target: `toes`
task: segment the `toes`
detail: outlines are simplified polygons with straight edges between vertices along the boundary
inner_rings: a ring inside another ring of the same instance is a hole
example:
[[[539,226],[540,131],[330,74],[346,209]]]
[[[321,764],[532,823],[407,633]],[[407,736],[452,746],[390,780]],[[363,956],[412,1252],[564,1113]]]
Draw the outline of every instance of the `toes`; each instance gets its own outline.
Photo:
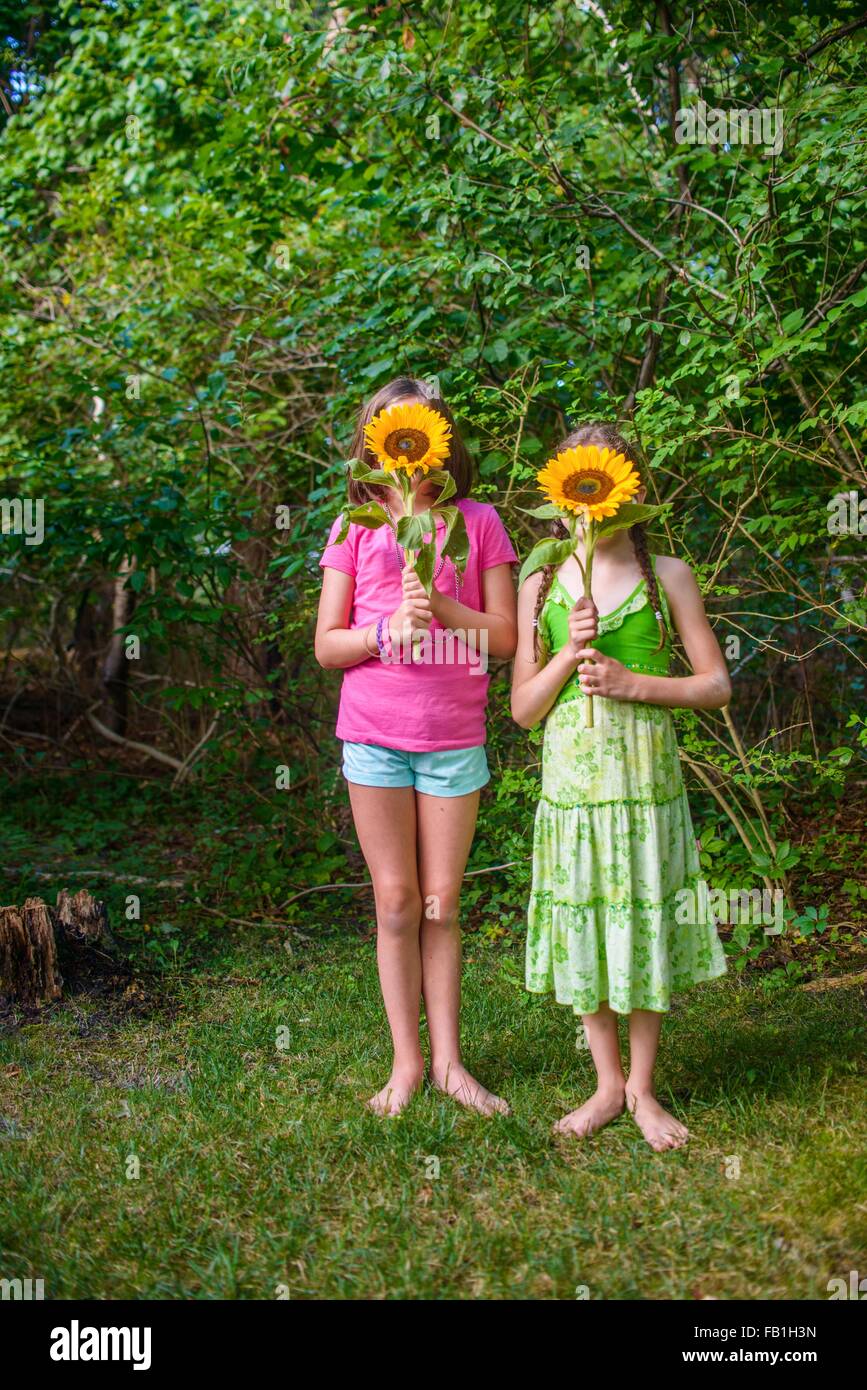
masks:
[[[366,1102],[367,1106],[370,1110],[381,1118],[396,1117],[400,1115],[411,1097],[412,1092],[404,1093],[395,1090],[389,1086]]]
[[[575,1131],[578,1120],[578,1112],[569,1112],[560,1119],[554,1126],[555,1131],[566,1132],[571,1132]]]
[[[472,1107],[485,1117],[491,1117],[497,1114],[505,1115],[509,1115],[511,1112],[507,1103],[498,1097],[489,1097],[483,1100],[476,1097],[472,1102]]]
[[[449,1075],[435,1083],[439,1089],[466,1107],[474,1110],[483,1116],[488,1117],[498,1113],[507,1115],[512,1113],[508,1104],[504,1099],[489,1092],[478,1082],[468,1075],[459,1081],[456,1074],[451,1078],[455,1084],[449,1086]]]
[[[684,1146],[687,1141],[688,1135],[685,1131],[683,1135],[672,1129],[666,1129],[649,1140],[655,1151],[662,1152],[679,1149]]]

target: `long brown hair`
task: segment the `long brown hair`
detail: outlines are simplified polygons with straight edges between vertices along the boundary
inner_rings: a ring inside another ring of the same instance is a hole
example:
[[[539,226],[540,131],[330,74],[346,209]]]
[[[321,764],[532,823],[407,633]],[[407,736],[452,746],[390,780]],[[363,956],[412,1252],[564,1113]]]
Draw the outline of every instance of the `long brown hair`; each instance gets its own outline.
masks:
[[[592,421],[579,426],[558,445],[555,453],[583,445],[592,445],[612,449],[626,457],[641,476],[643,471],[634,446],[611,424],[603,421]],[[662,649],[668,637],[668,633],[654,569],[648,551],[645,526],[640,523],[628,528],[637,562],[646,586],[660,632],[658,650]],[[539,658],[539,626],[544,605],[549,593],[557,566],[547,564],[542,571],[542,581],[537,595],[534,613],[534,659]],[[552,535],[564,538],[569,534],[562,522],[558,520],[552,523]]]
[[[452,500],[456,501],[468,496],[472,488],[474,478],[472,461],[459,432],[451,411],[440,395],[424,380],[403,376],[394,379],[381,388],[369,399],[360,412],[350,447],[350,457],[361,459],[374,469],[379,466],[377,459],[365,444],[364,428],[381,411],[402,398],[417,398],[443,416],[451,428],[450,453],[442,466],[451,474],[457,488]],[[381,486],[350,480],[348,487],[350,503],[357,505],[369,500],[381,500],[383,491]]]

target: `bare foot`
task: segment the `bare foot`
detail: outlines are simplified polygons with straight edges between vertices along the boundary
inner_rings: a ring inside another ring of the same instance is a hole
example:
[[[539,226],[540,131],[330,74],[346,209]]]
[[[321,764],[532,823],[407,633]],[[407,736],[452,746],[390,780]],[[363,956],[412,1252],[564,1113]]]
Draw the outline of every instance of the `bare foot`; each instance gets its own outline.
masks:
[[[627,1092],[628,1108],[640,1130],[650,1146],[657,1152],[683,1147],[689,1140],[689,1130],[663,1108],[651,1092]]]
[[[554,1125],[554,1133],[572,1133],[580,1138],[587,1138],[622,1114],[625,1107],[624,1087],[603,1090],[599,1089],[580,1107],[566,1115]]]
[[[423,1079],[423,1068],[410,1071],[394,1071],[385,1086],[366,1103],[379,1116],[394,1116],[400,1113],[414,1094],[419,1090]]]
[[[506,1115],[511,1113],[510,1108],[505,1100],[488,1091],[472,1076],[460,1062],[453,1062],[442,1068],[431,1065],[431,1077],[435,1086],[439,1089],[455,1098],[458,1102],[485,1115],[497,1113]]]

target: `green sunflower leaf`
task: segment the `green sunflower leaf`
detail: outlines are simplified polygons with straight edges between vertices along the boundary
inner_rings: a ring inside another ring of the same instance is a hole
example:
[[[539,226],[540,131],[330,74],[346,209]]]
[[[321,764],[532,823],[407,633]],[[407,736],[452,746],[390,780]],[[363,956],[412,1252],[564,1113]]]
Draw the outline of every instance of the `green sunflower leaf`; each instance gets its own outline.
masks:
[[[390,518],[386,510],[378,502],[368,501],[350,510],[345,514],[348,518],[348,522],[360,525],[370,529],[375,529],[384,524],[390,524]]]
[[[446,519],[446,529],[441,552],[445,558],[451,559],[457,571],[462,572],[465,568],[469,554],[469,545],[464,516],[457,506],[449,506],[436,509]]]
[[[349,469],[351,478],[355,481],[365,482],[377,485],[395,486],[395,478],[383,469],[372,469],[362,460],[354,458],[349,460],[347,465]]]
[[[556,519],[563,519],[563,513],[554,503],[550,502],[533,508],[517,508],[521,512],[539,519],[547,520]]]
[[[426,592],[430,594],[432,588],[436,549],[434,540],[423,542],[416,554],[413,567]]]
[[[602,520],[596,523],[596,532],[597,536],[607,535],[617,531],[658,517],[667,513],[670,509],[669,504],[651,505],[623,503],[614,516]]]
[[[456,486],[453,476],[445,469],[431,469],[426,475],[425,480],[440,485],[441,490],[436,500],[436,505],[443,503],[456,492]]]
[[[523,563],[519,577],[519,587],[532,575],[548,565],[560,566],[575,551],[575,542],[570,538],[565,539],[547,538],[538,542]]]
[[[406,550],[419,550],[424,543],[425,527],[421,516],[412,515],[402,517],[398,520],[396,533],[398,543]],[[428,522],[428,530],[430,527],[430,522]]]

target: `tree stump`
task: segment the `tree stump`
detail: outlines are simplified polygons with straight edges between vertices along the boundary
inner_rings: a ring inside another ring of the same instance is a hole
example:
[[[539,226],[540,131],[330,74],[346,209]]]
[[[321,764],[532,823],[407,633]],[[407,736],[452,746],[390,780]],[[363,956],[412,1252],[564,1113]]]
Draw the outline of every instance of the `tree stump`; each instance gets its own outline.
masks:
[[[89,892],[82,889],[72,895],[67,889],[60,889],[53,914],[55,928],[61,935],[66,944],[83,949],[98,947],[114,949],[115,945],[108,926],[108,914],[104,902],[95,900]]]
[[[0,907],[0,992],[8,994],[29,1010],[62,996],[62,982],[57,966],[57,950],[50,908],[39,898],[28,898],[20,910],[16,906]]]
[[[85,954],[98,949],[114,947],[105,906],[84,889],[72,895],[64,888],[58,893],[56,906],[52,908],[39,898],[28,898],[20,909],[15,906],[0,907],[0,994],[28,1010],[34,1010],[61,997],[63,980],[58,967],[58,947],[66,947],[77,953]]]

